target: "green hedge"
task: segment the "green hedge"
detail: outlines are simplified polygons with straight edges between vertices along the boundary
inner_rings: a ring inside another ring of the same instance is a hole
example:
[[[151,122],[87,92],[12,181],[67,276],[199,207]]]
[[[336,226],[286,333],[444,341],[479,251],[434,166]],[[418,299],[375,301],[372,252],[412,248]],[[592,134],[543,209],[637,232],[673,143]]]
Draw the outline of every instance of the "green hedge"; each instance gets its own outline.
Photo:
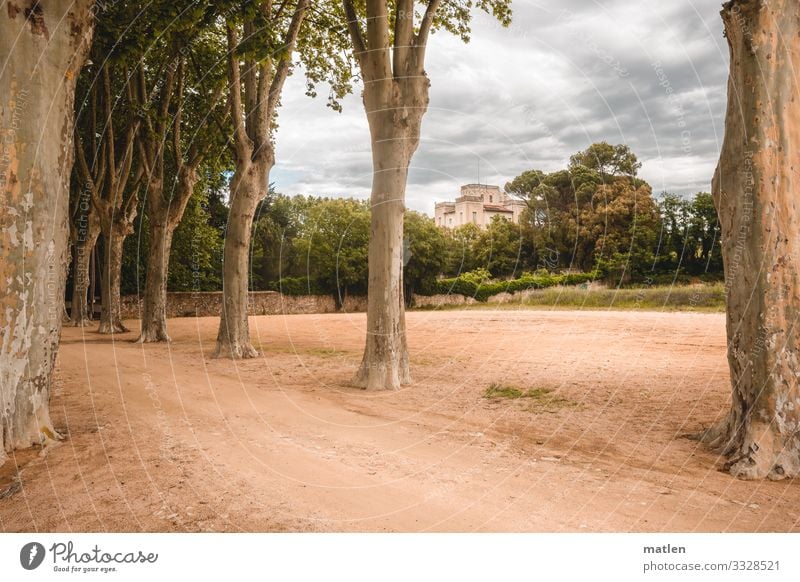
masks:
[[[280,292],[285,295],[297,296],[312,295],[319,295],[323,294],[316,282],[304,277],[286,277],[278,281],[270,282],[268,286],[271,290]]]
[[[560,285],[571,286],[578,285],[590,282],[597,278],[597,273],[573,273],[562,275],[539,272],[534,274],[525,273],[518,279],[491,282],[484,277],[476,276],[475,272],[465,273],[456,278],[438,280],[432,294],[458,294],[484,302],[490,297],[505,292],[512,293],[532,289],[541,289]]]

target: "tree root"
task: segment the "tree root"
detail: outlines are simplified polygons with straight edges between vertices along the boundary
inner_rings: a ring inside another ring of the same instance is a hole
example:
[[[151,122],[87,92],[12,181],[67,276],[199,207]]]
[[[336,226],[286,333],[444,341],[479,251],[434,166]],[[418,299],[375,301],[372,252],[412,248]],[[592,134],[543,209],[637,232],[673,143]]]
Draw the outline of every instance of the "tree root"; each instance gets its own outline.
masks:
[[[232,344],[227,342],[223,342],[218,340],[212,357],[216,359],[251,359],[259,357],[259,352],[248,342],[237,342]]]
[[[106,334],[125,333],[129,331],[127,327],[119,321],[114,323],[106,321],[101,321],[97,331],[97,333],[102,334]]]

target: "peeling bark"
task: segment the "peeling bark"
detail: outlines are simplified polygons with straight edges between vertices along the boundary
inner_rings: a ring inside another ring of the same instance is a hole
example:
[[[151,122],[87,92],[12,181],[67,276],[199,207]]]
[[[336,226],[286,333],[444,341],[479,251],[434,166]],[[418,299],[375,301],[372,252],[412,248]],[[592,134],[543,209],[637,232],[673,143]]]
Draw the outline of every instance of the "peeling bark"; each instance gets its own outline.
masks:
[[[117,224],[111,231],[111,235],[104,238],[104,264],[101,279],[101,296],[102,300],[101,315],[98,329],[98,333],[105,334],[123,333],[129,331],[123,324],[121,316],[121,300],[120,287],[124,240],[133,230],[130,225],[121,225]]]
[[[248,317],[249,259],[252,222],[259,203],[268,193],[269,173],[275,162],[271,132],[282,90],[291,68],[291,59],[286,57],[276,61],[268,59],[256,63],[249,55],[244,58],[244,76],[242,76],[238,56],[238,30],[229,24],[227,30],[229,55],[228,68],[228,106],[233,127],[233,151],[236,167],[230,186],[231,203],[223,250],[223,304],[214,357],[252,358],[258,355],[250,340]],[[299,0],[286,29],[282,43],[287,56],[293,53],[302,24],[310,4],[309,0]],[[268,22],[272,17],[279,23],[281,10],[274,11],[271,3],[263,3],[261,17]],[[244,26],[245,35],[251,30],[255,22],[245,21]]]
[[[794,0],[738,0],[724,4],[722,14],[731,57],[725,137],[712,188],[722,228],[723,255],[727,290],[727,318],[728,356],[732,385],[732,407],[726,418],[700,436],[727,456],[726,470],[736,477],[747,479],[796,477],[800,472],[800,395],[798,384],[800,349],[797,328],[800,311],[800,219],[796,199],[800,181],[797,153],[800,149],[800,102],[797,98],[796,68],[800,62],[800,5]]]
[[[73,261],[73,289],[71,302],[70,325],[76,327],[85,327],[92,324],[92,316],[88,308],[88,294],[90,278],[90,265],[91,257],[100,233],[100,225],[96,217],[90,214],[87,220],[85,232],[79,229],[75,246],[75,255]]]
[[[169,258],[174,227],[160,223],[151,222],[147,269],[142,311],[141,332],[137,342],[144,343],[170,341],[167,331],[166,320],[166,299]]]
[[[120,315],[120,286],[123,246],[126,237],[134,231],[133,226],[137,211],[139,185],[144,171],[140,166],[131,181],[135,140],[140,124],[139,118],[128,120],[124,137],[120,141],[115,138],[113,108],[116,100],[112,94],[111,76],[107,63],[101,69],[101,82],[94,84],[91,93],[91,145],[88,157],[84,145],[79,138],[76,144],[77,166],[84,179],[86,191],[90,196],[93,209],[99,223],[104,242],[104,252],[101,288],[102,307],[98,333],[108,334],[128,331],[122,323]],[[101,113],[102,132],[102,143],[97,143],[95,138],[98,109]]]
[[[68,230],[69,182],[73,159],[73,114],[75,81],[91,42],[93,23],[88,0],[53,1],[21,9],[9,1],[7,13],[0,16],[0,54],[8,57],[0,71],[0,189],[4,197],[0,208],[0,353],[0,464],[10,450],[46,443],[58,437],[49,416],[50,392],[62,321],[66,269],[69,259]]]
[[[151,227],[145,288],[143,298],[141,332],[137,341],[141,343],[162,342],[170,342],[167,330],[166,299],[170,254],[173,235],[182,218],[189,200],[198,181],[197,167],[201,164],[202,156],[196,155],[191,163],[185,163],[178,158],[178,180],[174,196],[170,200],[165,199],[163,189],[163,179],[150,180],[147,193],[148,215]],[[160,165],[163,172],[163,162],[151,160],[147,166]],[[160,158],[164,154],[157,154]]]
[[[403,296],[403,228],[405,193],[409,164],[419,144],[422,119],[428,107],[430,82],[424,69],[424,60],[428,36],[439,1],[430,1],[416,35],[414,28],[412,3],[405,2],[396,4],[394,43],[390,52],[388,4],[380,0],[369,0],[366,4],[366,35],[362,35],[353,0],[343,0],[355,56],[364,80],[363,98],[371,135],[373,167],[373,181],[371,195],[371,225],[369,247],[369,272],[366,346],[361,364],[353,379],[355,385],[371,390],[396,389],[411,382],[405,324],[405,304]]]
[[[411,111],[412,120],[411,124],[398,123],[397,117],[409,117],[407,104],[382,107],[380,103],[374,103],[366,110],[381,112],[369,116],[373,147],[373,181],[371,195],[371,220],[368,258],[369,270],[366,344],[361,364],[353,379],[354,385],[372,390],[397,389],[402,385],[411,383],[411,379],[406,338],[404,293],[402,276],[403,262],[403,236],[406,180],[411,156],[415,148],[414,137],[418,139],[421,116],[419,110]],[[365,104],[373,100],[381,101],[380,96],[368,98],[365,90]]]
[[[258,353],[250,341],[248,317],[249,261],[252,222],[259,203],[267,194],[271,159],[267,158],[260,163],[247,165],[243,168],[237,165],[236,172],[231,182],[231,196],[230,209],[223,250],[223,304],[214,357],[225,357],[238,359],[258,357]]]

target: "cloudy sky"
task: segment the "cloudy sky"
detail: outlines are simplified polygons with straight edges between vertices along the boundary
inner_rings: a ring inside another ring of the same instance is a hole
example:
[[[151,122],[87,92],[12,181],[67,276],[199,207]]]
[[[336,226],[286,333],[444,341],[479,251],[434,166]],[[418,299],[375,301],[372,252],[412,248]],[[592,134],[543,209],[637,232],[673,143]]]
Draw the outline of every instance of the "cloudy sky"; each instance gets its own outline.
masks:
[[[720,0],[561,0],[557,2],[513,0],[514,22],[505,30],[483,13],[475,13],[472,40],[467,46],[443,31],[433,36],[428,50],[427,71],[431,79],[430,106],[423,122],[421,146],[414,157],[407,192],[407,207],[432,214],[435,202],[455,198],[462,183],[478,182],[501,185],[527,169],[551,171],[565,167],[570,155],[597,141],[628,144],[643,164],[639,175],[651,183],[655,194],[664,190],[686,194],[708,189],[722,140],[728,55],[719,14]],[[368,129],[358,90],[344,101],[344,113],[338,114],[325,107],[325,99],[304,97],[304,81],[298,75],[285,88],[277,138],[278,163],[271,177],[280,193],[368,198],[371,178]]]

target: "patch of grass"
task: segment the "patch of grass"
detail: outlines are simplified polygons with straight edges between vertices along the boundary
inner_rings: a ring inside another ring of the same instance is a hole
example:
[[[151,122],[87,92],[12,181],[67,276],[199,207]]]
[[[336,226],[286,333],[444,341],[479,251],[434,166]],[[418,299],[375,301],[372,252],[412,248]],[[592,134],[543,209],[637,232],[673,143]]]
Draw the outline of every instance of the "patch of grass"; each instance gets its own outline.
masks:
[[[523,391],[516,387],[508,385],[502,385],[498,383],[492,383],[487,389],[484,394],[485,398],[493,399],[496,398],[517,399],[526,396]]]
[[[347,354],[343,351],[332,348],[310,348],[304,351],[306,354],[322,357],[341,357]]]
[[[516,386],[497,383],[492,383],[484,393],[484,397],[490,399],[508,399],[513,400],[522,399],[526,399],[529,403],[527,410],[531,412],[555,412],[564,408],[578,407],[578,403],[572,401],[554,394],[552,389],[540,387],[524,390]]]
[[[690,286],[644,286],[618,289],[566,287],[554,287],[531,291],[502,303],[485,303],[466,305],[452,305],[428,308],[434,310],[448,310],[483,309],[500,310],[517,309],[614,310],[725,312],[725,291],[723,283]]]
[[[307,347],[299,345],[278,345],[274,346],[265,347],[264,351],[268,353],[278,353],[289,354],[299,356],[314,356],[322,358],[341,358],[355,355],[354,352],[332,348],[316,347]]]

